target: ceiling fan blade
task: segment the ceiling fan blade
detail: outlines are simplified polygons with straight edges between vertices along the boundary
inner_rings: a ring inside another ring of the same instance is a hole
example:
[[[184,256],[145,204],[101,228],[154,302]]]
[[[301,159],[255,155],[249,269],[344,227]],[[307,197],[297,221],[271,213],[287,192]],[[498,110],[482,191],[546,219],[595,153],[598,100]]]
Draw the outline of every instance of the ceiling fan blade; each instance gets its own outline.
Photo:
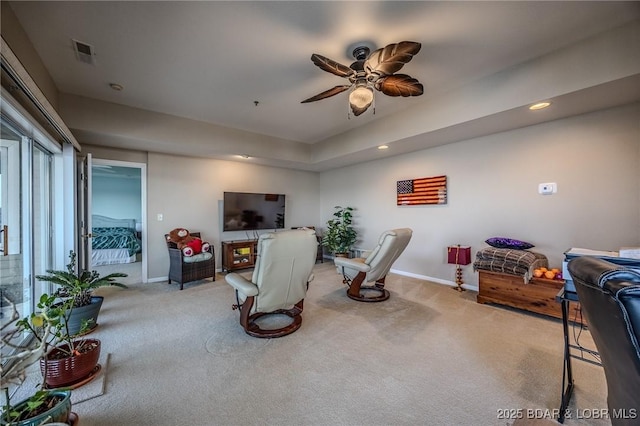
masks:
[[[365,62],[365,70],[369,73],[376,73],[380,75],[389,75],[398,71],[416,55],[421,50],[421,43],[408,41],[403,41],[399,43],[390,44],[382,48],[375,51],[369,56]]]
[[[344,77],[346,78],[354,74],[354,71],[349,67],[318,54],[312,54],[311,59],[315,65],[323,70],[336,75],[340,77]]]
[[[404,74],[396,74],[383,77],[377,80],[374,87],[383,93],[390,96],[401,96],[405,97],[412,96],[419,96],[423,94],[423,85],[416,79]]]
[[[340,86],[336,86],[330,89],[302,101],[300,103],[307,103],[316,101],[330,97],[345,91],[349,89],[352,85],[342,85]]]

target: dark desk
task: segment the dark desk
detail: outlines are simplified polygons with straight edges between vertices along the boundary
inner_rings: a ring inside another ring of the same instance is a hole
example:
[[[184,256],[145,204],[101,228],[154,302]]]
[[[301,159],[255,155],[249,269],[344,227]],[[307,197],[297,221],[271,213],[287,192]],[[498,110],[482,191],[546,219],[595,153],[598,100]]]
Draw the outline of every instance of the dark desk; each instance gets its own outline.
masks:
[[[570,401],[574,387],[573,373],[572,372],[571,358],[575,358],[592,364],[601,366],[600,362],[593,359],[600,359],[597,351],[583,347],[577,341],[574,335],[574,341],[571,342],[569,330],[569,302],[578,302],[578,297],[576,292],[567,291],[563,288],[558,293],[556,297],[556,301],[561,303],[562,319],[564,339],[564,358],[562,388],[562,397],[559,412],[558,422],[563,424],[565,417],[566,411]],[[585,327],[582,325],[576,325],[574,322],[574,327]],[[594,358],[590,359],[585,357],[585,354]]]

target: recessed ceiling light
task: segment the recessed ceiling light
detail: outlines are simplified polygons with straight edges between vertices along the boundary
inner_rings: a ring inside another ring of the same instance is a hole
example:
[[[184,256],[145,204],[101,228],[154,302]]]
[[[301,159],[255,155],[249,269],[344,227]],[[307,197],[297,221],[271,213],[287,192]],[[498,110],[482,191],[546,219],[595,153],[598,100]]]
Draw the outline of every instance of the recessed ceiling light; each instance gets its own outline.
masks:
[[[550,106],[552,102],[548,102],[544,101],[546,102],[541,102],[534,104],[529,107],[530,110],[538,110],[546,108]]]
[[[252,158],[248,155],[237,155],[237,157],[244,159],[249,159]]]
[[[110,88],[111,88],[116,91],[121,91],[125,88],[121,85],[116,83],[111,83],[109,84]]]
[[[385,150],[389,148],[389,146],[387,145],[380,145],[379,147],[378,145],[378,150]]]

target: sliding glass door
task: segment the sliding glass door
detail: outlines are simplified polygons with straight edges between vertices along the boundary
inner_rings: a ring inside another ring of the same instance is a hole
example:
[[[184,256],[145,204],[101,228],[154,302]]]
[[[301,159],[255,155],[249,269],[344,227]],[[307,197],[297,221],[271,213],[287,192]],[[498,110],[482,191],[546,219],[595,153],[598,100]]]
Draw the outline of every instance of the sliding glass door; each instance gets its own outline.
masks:
[[[28,274],[24,264],[28,261],[23,252],[23,231],[22,204],[23,197],[22,190],[23,186],[21,173],[22,165],[22,145],[29,142],[24,135],[7,124],[3,118],[0,124],[1,128],[0,151],[0,228],[2,235],[2,249],[0,253],[0,302],[2,319],[6,318],[10,313],[11,304],[15,304],[21,314],[26,314],[30,312],[29,293],[25,293],[24,288],[28,283]]]
[[[52,196],[54,186],[52,176],[53,154],[29,136],[27,131],[2,116],[0,123],[1,130],[0,147],[0,294],[1,303],[0,314],[3,324],[14,305],[21,316],[30,314],[35,307],[35,302],[47,288],[42,284],[35,282],[35,276],[44,273],[53,266],[52,260],[53,229]]]
[[[53,257],[52,253],[53,239],[53,226],[52,197],[53,187],[52,173],[53,155],[35,142],[32,148],[32,192],[31,196],[32,202],[32,239],[33,243],[32,252],[32,270],[35,275],[45,274],[46,270],[53,269]],[[35,299],[39,300],[41,294],[48,291],[48,284],[36,283],[34,290]]]

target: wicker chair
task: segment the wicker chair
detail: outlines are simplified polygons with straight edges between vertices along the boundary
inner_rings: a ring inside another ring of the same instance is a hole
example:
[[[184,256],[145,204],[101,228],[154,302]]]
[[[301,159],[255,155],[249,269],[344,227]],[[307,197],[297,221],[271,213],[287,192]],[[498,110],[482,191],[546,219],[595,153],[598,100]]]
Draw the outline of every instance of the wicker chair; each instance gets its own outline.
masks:
[[[211,257],[205,255],[208,259],[196,261],[186,261],[181,250],[177,248],[176,244],[169,240],[169,234],[165,234],[165,240],[167,244],[169,253],[170,263],[168,283],[171,284],[173,280],[180,284],[180,290],[182,290],[184,283],[203,279],[211,277],[215,282],[215,253],[213,244],[211,244],[207,253],[211,253]],[[200,232],[191,232],[192,236],[200,238]]]

